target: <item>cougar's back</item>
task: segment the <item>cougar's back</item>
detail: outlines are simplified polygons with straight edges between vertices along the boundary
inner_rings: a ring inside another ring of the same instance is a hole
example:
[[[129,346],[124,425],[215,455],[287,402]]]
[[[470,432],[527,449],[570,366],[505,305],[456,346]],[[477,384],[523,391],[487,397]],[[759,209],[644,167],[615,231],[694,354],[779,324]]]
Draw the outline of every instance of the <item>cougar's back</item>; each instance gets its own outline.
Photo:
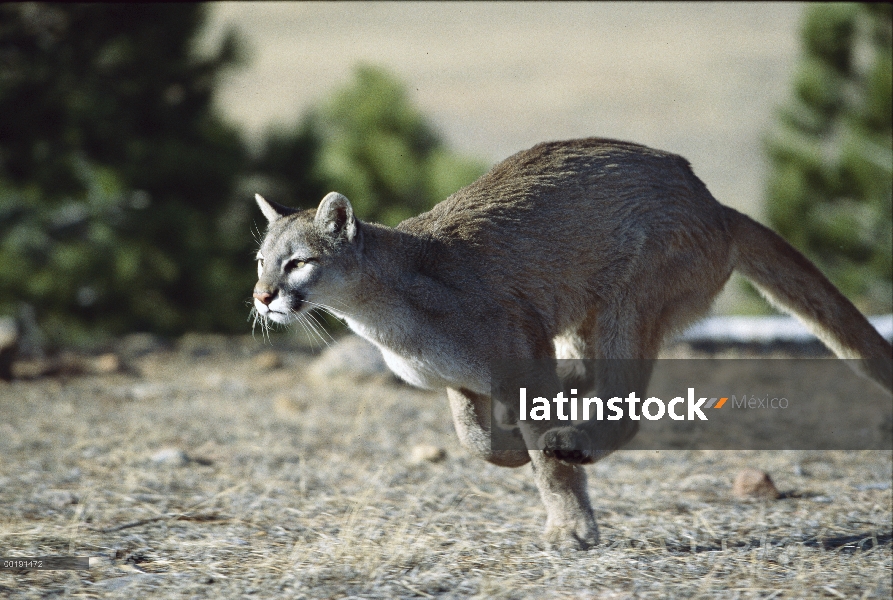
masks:
[[[399,224],[399,229],[421,235],[458,250],[455,254],[457,264],[445,268],[470,272],[497,287],[510,286],[516,293],[553,307],[557,313],[566,308],[567,299],[604,298],[623,293],[625,286],[636,285],[658,273],[675,273],[681,278],[694,269],[716,271],[715,281],[724,281],[730,271],[728,253],[730,235],[725,208],[717,202],[682,157],[636,144],[597,138],[562,142],[543,143],[509,157],[472,184],[460,190],[428,212]]]

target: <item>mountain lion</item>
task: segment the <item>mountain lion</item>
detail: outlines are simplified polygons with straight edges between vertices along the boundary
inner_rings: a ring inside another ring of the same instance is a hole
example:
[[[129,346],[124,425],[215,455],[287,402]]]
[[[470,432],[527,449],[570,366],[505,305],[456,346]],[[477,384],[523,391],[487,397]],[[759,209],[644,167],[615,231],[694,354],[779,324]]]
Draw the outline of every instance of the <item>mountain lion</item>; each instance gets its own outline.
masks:
[[[619,358],[655,359],[663,339],[704,314],[735,268],[754,283],[772,303],[797,316],[841,358],[872,358],[866,373],[889,391],[893,386],[893,348],[811,262],[772,231],[739,212],[718,203],[682,157],[636,144],[602,138],[540,144],[514,155],[431,209],[392,228],[357,220],[347,198],[332,191],[315,210],[297,210],[255,197],[270,224],[257,257],[259,278],[254,291],[254,306],[260,317],[284,325],[317,306],[328,309],[380,349],[389,367],[406,382],[424,388],[446,388],[457,433],[469,451],[495,464],[516,467],[530,462],[547,514],[545,537],[551,542],[586,548],[598,542],[598,531],[587,493],[583,464],[595,462],[634,436],[638,421],[621,421],[610,432],[580,425],[542,430],[529,421],[520,428],[529,451],[492,451],[490,443],[490,359]],[[562,389],[557,372],[544,384]],[[640,381],[624,382],[644,391],[648,373]],[[600,379],[593,389],[618,383]]]

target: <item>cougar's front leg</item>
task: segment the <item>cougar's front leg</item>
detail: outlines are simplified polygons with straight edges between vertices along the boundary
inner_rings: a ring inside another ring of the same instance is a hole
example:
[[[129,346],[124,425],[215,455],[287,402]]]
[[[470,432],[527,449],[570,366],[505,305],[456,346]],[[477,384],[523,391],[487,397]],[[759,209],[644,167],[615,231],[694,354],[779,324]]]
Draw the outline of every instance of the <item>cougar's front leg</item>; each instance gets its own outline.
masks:
[[[461,443],[476,456],[494,464],[507,467],[520,467],[531,460],[526,450],[493,450],[491,442],[491,398],[485,395],[477,394],[468,390],[448,388],[447,392],[452,413],[454,425]]]
[[[596,545],[599,540],[599,533],[589,499],[584,468],[579,464],[568,464],[542,443],[547,432],[552,431],[549,421],[537,421],[528,419],[519,423],[521,432],[528,449],[533,469],[534,478],[547,514],[544,536],[547,543],[566,548],[583,550]],[[531,395],[553,398],[561,388],[561,383],[553,367],[540,369],[532,380]]]
[[[544,451],[542,444],[548,432],[542,431],[548,424],[537,425],[526,421],[521,427],[529,452],[533,469],[534,478],[547,514],[544,536],[546,542],[564,548],[584,550],[597,544],[599,540],[599,533],[588,496],[584,467],[580,464],[569,464],[547,446]],[[575,445],[570,447],[570,451],[579,452]]]
[[[599,543],[599,533],[588,496],[584,466],[566,464],[537,450],[530,450],[530,455],[535,481],[546,509],[547,516],[544,537],[547,543],[560,547],[584,550]]]

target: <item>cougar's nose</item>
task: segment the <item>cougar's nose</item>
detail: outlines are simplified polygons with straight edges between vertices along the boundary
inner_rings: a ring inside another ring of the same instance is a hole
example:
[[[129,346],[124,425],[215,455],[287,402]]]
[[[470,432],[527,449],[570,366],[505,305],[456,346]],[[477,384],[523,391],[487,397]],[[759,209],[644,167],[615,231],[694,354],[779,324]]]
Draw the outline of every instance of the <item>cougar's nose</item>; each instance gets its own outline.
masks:
[[[253,297],[261,302],[265,305],[269,305],[274,298],[275,294],[264,291],[260,292],[254,290]]]

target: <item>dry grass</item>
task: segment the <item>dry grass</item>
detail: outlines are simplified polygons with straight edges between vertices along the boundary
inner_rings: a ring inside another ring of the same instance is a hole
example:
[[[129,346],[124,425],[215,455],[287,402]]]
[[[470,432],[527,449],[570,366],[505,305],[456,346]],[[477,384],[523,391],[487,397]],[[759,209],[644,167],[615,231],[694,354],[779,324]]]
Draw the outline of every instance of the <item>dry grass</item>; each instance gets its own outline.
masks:
[[[0,385],[0,555],[87,555],[105,558],[88,571],[0,573],[0,597],[273,597],[320,598],[467,597],[656,598],[675,597],[772,598],[888,598],[891,594],[891,452],[769,452],[623,451],[589,469],[590,487],[602,531],[602,544],[593,551],[561,553],[544,548],[538,536],[545,516],[528,469],[504,470],[470,458],[457,444],[444,397],[377,380],[355,385],[337,381],[313,383],[301,375],[311,356],[298,348],[283,354],[284,367],[252,355],[265,349],[258,341],[192,337],[174,349],[131,360],[139,374],[36,379]],[[767,470],[788,498],[770,503],[732,500],[729,492],[734,473],[747,465]],[[419,464],[410,459],[410,449],[421,442],[446,448],[446,460]],[[162,448],[181,448],[189,460],[152,461]]]

